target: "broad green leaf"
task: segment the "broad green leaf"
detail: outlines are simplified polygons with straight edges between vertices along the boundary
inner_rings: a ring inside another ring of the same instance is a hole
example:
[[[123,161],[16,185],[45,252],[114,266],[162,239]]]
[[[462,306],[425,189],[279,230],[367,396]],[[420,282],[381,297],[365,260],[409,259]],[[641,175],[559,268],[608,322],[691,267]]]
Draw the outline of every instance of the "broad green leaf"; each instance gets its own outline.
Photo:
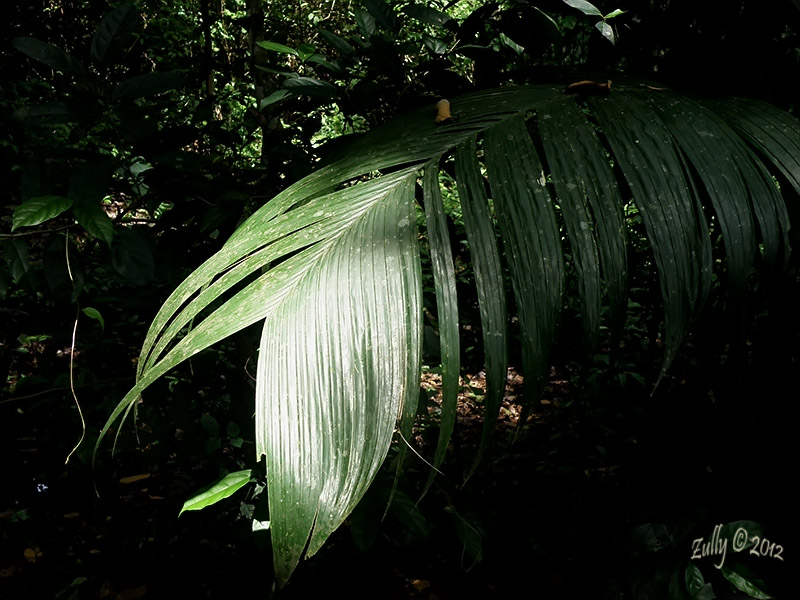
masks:
[[[73,201],[66,197],[51,195],[30,198],[14,209],[12,220],[12,232],[20,227],[31,227],[48,221],[58,216],[67,210],[72,206]]]
[[[397,33],[398,29],[397,18],[391,5],[385,0],[362,0],[364,6],[378,24],[393,33]]]
[[[457,27],[457,22],[447,14],[434,8],[418,3],[410,3],[402,8],[401,11],[410,17],[426,24],[453,30]]]
[[[102,240],[111,248],[114,236],[114,229],[112,220],[102,209],[99,205],[83,205],[73,207],[73,214],[78,223],[93,237]]]
[[[214,504],[232,495],[250,481],[252,477],[252,471],[248,469],[227,474],[227,475],[207,489],[195,495],[184,503],[179,515],[186,511],[193,510],[200,510],[206,507]]]
[[[103,64],[108,62],[113,55],[122,38],[126,37],[134,28],[138,20],[138,11],[132,4],[121,3],[104,16],[92,39],[91,48],[91,58],[97,64]]]
[[[354,16],[361,35],[367,42],[377,31],[375,18],[368,12],[357,8],[354,12]]]
[[[154,72],[133,77],[122,82],[115,87],[112,93],[113,100],[130,100],[159,94],[179,88],[183,83],[183,76],[177,73],[171,72]]]
[[[602,12],[592,4],[585,0],[561,0],[566,4],[581,11],[582,12],[587,15],[594,16],[603,17]]]
[[[32,37],[17,37],[12,42],[13,46],[30,57],[52,68],[57,71],[83,78],[87,75],[85,68],[75,57],[67,53],[55,46]]]
[[[298,56],[298,51],[286,45],[274,42],[266,41],[261,41],[256,43],[256,45],[264,49],[290,55]]]
[[[101,313],[96,309],[91,307],[87,307],[81,310],[88,317],[98,321],[101,326],[101,330],[104,330],[104,320]]]
[[[295,77],[287,79],[283,82],[283,88],[294,94],[323,98],[334,98],[340,96],[340,91],[336,86],[325,81],[309,77]]]
[[[265,321],[259,355],[256,394],[256,455],[266,455],[267,472],[276,578],[281,585],[286,582],[305,551],[311,557],[351,512],[372,481],[387,452],[397,418],[408,403],[416,403],[419,373],[421,288],[414,208],[414,173],[395,180],[391,187],[377,189],[371,205],[339,236],[316,247],[272,314]],[[330,370],[319,371],[320,360],[330,360]]]

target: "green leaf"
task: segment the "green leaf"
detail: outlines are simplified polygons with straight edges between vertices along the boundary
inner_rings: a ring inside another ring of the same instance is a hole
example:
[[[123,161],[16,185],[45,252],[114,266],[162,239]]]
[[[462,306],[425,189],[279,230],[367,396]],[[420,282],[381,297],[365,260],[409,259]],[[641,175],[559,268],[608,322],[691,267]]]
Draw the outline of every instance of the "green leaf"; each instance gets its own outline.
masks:
[[[28,246],[22,239],[7,239],[3,245],[3,257],[8,265],[13,282],[18,283],[26,275],[30,267],[28,259]]]
[[[456,175],[466,234],[475,273],[476,287],[482,326],[487,389],[485,399],[486,415],[495,415],[499,413],[505,390],[507,371],[507,321],[504,277],[496,235],[477,156],[477,142],[476,135],[458,145],[456,157]],[[485,418],[483,426],[481,440],[471,471],[476,469],[495,429],[494,418]]]
[[[611,12],[604,16],[604,19],[607,20],[614,18],[621,15],[625,13],[626,11],[619,9],[615,9],[615,10]]]
[[[522,338],[522,356],[525,375],[524,385],[526,397],[539,397],[549,363],[549,354],[561,308],[564,274],[561,238],[551,197],[547,189],[542,165],[520,115],[506,119],[488,129],[485,141],[486,165],[501,236],[503,240],[514,293],[519,311],[519,320]]]
[[[354,12],[354,16],[360,33],[365,40],[369,40],[377,31],[375,18],[368,12],[357,8]]]
[[[343,56],[348,56],[354,53],[356,51],[351,44],[339,36],[325,29],[319,29],[320,33],[330,46],[339,52]]]
[[[462,564],[467,570],[482,560],[483,556],[482,551],[483,549],[481,532],[474,523],[467,519],[458,512],[451,506],[447,506],[444,511],[452,515],[458,538],[462,545]],[[464,559],[468,557],[471,559],[471,564],[467,564]]]
[[[615,36],[614,32],[612,28],[608,23],[604,21],[599,22],[594,25],[606,39],[613,44],[615,44]]]
[[[41,224],[58,216],[67,210],[72,206],[73,201],[66,197],[51,195],[30,198],[14,209],[12,220],[12,232],[20,227],[29,227]]]
[[[706,584],[700,569],[695,564],[691,563],[687,565],[685,572],[685,584],[690,594],[693,598],[703,589]]]
[[[398,25],[397,18],[390,4],[384,0],[362,0],[365,8],[378,24],[393,33],[397,33],[398,29]]]
[[[87,75],[85,68],[76,58],[57,47],[50,44],[31,37],[17,37],[12,42],[13,46],[30,57],[58,71],[75,76],[83,78]]]
[[[307,43],[301,43],[298,47],[296,51],[298,56],[302,62],[306,62],[309,58],[315,55],[316,51],[315,47],[311,44]]]
[[[327,82],[317,79],[309,77],[295,77],[287,79],[283,82],[283,87],[287,90],[294,94],[327,99],[339,97],[340,93],[339,89],[335,86]]]
[[[346,72],[338,62],[334,62],[328,61],[323,55],[315,54],[308,57],[307,62],[315,64],[325,68],[330,72],[336,74],[343,74]]]
[[[428,231],[433,233],[443,363],[457,346],[445,332],[457,322],[451,308],[448,251],[438,206],[436,167],[454,152],[459,199],[475,273],[487,366],[487,404],[494,412],[502,395],[506,364],[506,270],[514,293],[522,343],[527,403],[536,400],[561,311],[566,242],[582,269],[578,282],[590,332],[595,327],[597,299],[605,291],[617,314],[625,304],[626,252],[621,214],[623,197],[631,196],[642,219],[664,298],[666,322],[665,370],[709,294],[712,259],[707,210],[725,214],[730,229],[751,210],[763,239],[778,239],[775,258],[779,260],[784,230],[785,198],[779,193],[763,194],[769,169],[785,170],[789,197],[793,197],[797,122],[761,107],[749,114],[723,101],[712,112],[696,103],[654,98],[650,90],[620,87],[607,96],[575,99],[553,85],[483,91],[449,100],[460,120],[437,127],[434,103],[376,128],[347,147],[341,157],[282,191],[245,221],[221,248],[174,290],[153,320],[139,356],[136,383],[114,409],[98,440],[98,446],[118,419],[124,419],[150,384],[180,363],[247,326],[263,321],[256,385],[256,453],[266,457],[275,576],[283,585],[304,555],[313,555],[363,496],[387,454],[397,428],[407,441],[418,400],[422,330],[421,287],[415,188],[421,184]],[[684,570],[676,570],[669,588],[685,596]],[[709,142],[703,131],[721,135],[719,142]],[[708,198],[733,191],[730,198]],[[749,166],[746,177],[734,172]],[[714,160],[718,148],[730,146]],[[730,177],[727,189],[719,178]],[[134,233],[122,227],[121,237]]]
[[[429,35],[424,33],[422,36],[423,44],[434,54],[439,55],[443,55],[447,53],[448,49],[447,44],[442,40]]]
[[[252,477],[252,470],[243,470],[228,474],[219,481],[208,488],[189,499],[184,503],[179,515],[186,511],[193,510],[200,510],[206,507],[214,504],[232,495],[250,481]]]
[[[457,22],[447,14],[443,12],[423,4],[411,3],[402,8],[401,12],[422,23],[452,30],[457,29]]]
[[[759,579],[755,577],[742,565],[737,564],[733,568],[726,565],[721,567],[721,571],[724,577],[729,581],[739,590],[758,600],[769,600],[774,597],[765,592],[762,588],[764,584]]]
[[[592,4],[585,0],[561,0],[566,4],[581,11],[582,12],[587,15],[594,16],[603,17],[603,13]]]
[[[101,314],[97,309],[91,307],[87,307],[81,310],[88,317],[98,321],[101,326],[101,330],[105,331],[104,330],[104,320]]]
[[[138,11],[132,4],[120,3],[104,16],[92,39],[91,48],[91,58],[97,64],[106,64],[116,54],[121,43],[132,31],[138,20]]]
[[[596,98],[590,98],[589,103],[607,137],[616,162],[623,173],[643,220],[653,251],[665,305],[666,345],[662,376],[676,355],[687,328],[700,309],[708,293],[711,274],[711,254],[710,243],[699,200],[688,175],[686,166],[669,131],[661,119],[643,106],[643,96],[630,92],[614,93],[613,105]],[[627,115],[624,128],[619,126],[620,110]]]
[[[314,248],[302,263],[293,265],[296,275],[278,308],[266,318],[260,346],[256,392],[257,455],[266,454],[276,578],[283,585],[294,569],[308,543],[307,555],[311,557],[354,508],[382,464],[394,431],[394,422],[406,403],[416,403],[418,390],[411,373],[419,373],[421,285],[413,203],[414,172],[405,171],[381,183],[371,201],[357,220],[337,237]],[[332,372],[349,374],[345,379],[322,377],[315,366],[322,355],[333,358]],[[285,448],[304,448],[304,452],[286,456]],[[301,338],[309,342],[299,349],[292,341]],[[313,292],[318,289],[330,290],[324,297]],[[311,421],[301,417],[317,414]]]
[[[290,96],[290,92],[287,90],[277,90],[265,98],[261,100],[259,107],[260,110],[262,110],[268,106],[280,101],[285,97]]]
[[[442,374],[442,407],[439,437],[433,462],[433,467],[437,468],[442,464],[452,435],[456,418],[459,387],[460,365],[460,352],[455,271],[445,213],[439,185],[439,172],[435,160],[426,164],[423,183],[424,205],[437,304]],[[431,469],[429,478],[423,493],[427,492],[433,481],[435,471]]]
[[[73,207],[73,214],[78,223],[93,237],[102,240],[111,248],[114,236],[114,229],[112,220],[99,205],[83,205]]]
[[[274,42],[266,41],[261,41],[256,43],[256,45],[264,49],[290,55],[297,56],[299,55],[298,51],[286,45]]]
[[[131,100],[159,94],[179,88],[183,83],[183,76],[177,73],[171,72],[154,72],[133,77],[122,82],[115,87],[112,93],[113,100]]]

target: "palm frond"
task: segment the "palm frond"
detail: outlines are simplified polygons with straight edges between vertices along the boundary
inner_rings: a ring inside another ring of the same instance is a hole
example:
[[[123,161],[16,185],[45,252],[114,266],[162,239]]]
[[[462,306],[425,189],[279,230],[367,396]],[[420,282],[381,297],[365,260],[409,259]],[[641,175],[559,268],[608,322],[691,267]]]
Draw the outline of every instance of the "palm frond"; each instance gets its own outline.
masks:
[[[741,289],[759,254],[776,265],[788,252],[789,213],[774,176],[800,194],[800,127],[791,117],[766,105],[744,101],[704,103],[665,92],[618,88],[608,96],[575,101],[550,85],[486,91],[451,100],[454,122],[435,126],[433,108],[414,112],[368,134],[334,162],[283,191],[246,221],[223,247],[175,290],[153,321],[141,352],[136,384],[117,406],[101,433],[100,440],[152,382],[198,352],[253,323],[265,321],[259,351],[256,396],[257,453],[266,455],[271,526],[277,579],[284,584],[304,554],[312,556],[360,500],[387,454],[397,422],[407,435],[416,411],[421,355],[421,277],[414,189],[421,184],[437,301],[445,392],[441,436],[432,461],[441,465],[454,422],[459,367],[458,318],[452,257],[438,181],[439,161],[452,154],[481,315],[488,390],[486,423],[478,455],[485,450],[503,394],[508,356],[505,274],[510,278],[520,329],[528,403],[535,399],[542,384],[563,303],[565,243],[573,256],[587,344],[596,339],[604,297],[612,326],[621,327],[625,314],[627,272],[624,205],[632,200],[641,214],[660,282],[665,310],[665,370],[674,358],[690,323],[699,315],[711,285],[713,259],[708,218],[716,218],[724,244],[730,289]]]

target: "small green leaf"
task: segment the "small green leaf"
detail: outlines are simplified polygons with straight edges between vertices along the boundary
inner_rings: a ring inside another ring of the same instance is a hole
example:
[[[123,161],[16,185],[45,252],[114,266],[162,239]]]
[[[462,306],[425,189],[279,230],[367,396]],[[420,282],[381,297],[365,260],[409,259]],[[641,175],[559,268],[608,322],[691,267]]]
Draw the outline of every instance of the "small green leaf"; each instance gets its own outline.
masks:
[[[255,44],[264,49],[294,56],[298,56],[298,51],[286,45],[274,42],[266,41],[262,41]]]
[[[617,9],[604,16],[604,19],[607,20],[614,18],[621,15],[625,13],[626,11],[619,9]]]
[[[25,241],[21,239],[8,239],[3,246],[3,257],[8,265],[12,279],[16,284],[25,276],[29,269],[28,252],[28,247]]]
[[[301,43],[296,50],[298,57],[304,62],[308,60],[312,56],[316,53],[316,49],[312,44],[306,43]]]
[[[360,32],[363,38],[368,39],[376,33],[376,24],[375,19],[371,14],[364,10],[356,9],[354,15]]]
[[[355,50],[352,45],[344,39],[337,35],[325,29],[320,29],[320,33],[330,46],[339,52],[343,56],[349,55],[355,52]]]
[[[66,197],[51,195],[47,195],[31,198],[24,202],[14,210],[12,221],[12,232],[20,227],[28,227],[38,225],[46,221],[53,219],[64,212],[72,206],[73,201]]]
[[[290,92],[286,90],[277,90],[265,98],[261,100],[259,107],[260,110],[262,110],[266,107],[277,102],[290,95]]]
[[[577,9],[588,15],[598,16],[602,18],[603,16],[602,12],[598,9],[592,4],[584,0],[564,0],[562,1],[572,7]]]
[[[73,214],[78,223],[92,236],[103,241],[110,247],[112,243],[114,235],[113,223],[109,216],[97,205],[74,206]]]
[[[101,330],[105,331],[104,330],[104,320],[100,312],[96,308],[88,307],[81,310],[87,316],[98,321],[101,326]]]
[[[601,34],[613,44],[615,44],[615,36],[613,30],[609,24],[604,21],[599,21],[595,26],[601,33]]]
[[[252,474],[252,470],[243,470],[228,474],[219,481],[210,487],[187,500],[180,511],[179,515],[186,511],[193,510],[199,510],[211,505],[232,495],[250,481]]]
[[[690,594],[694,597],[703,587],[705,583],[703,576],[699,568],[695,564],[691,563],[686,567],[685,576],[685,582]]]
[[[283,84],[284,88],[291,91],[293,94],[319,98],[331,98],[338,97],[340,93],[336,86],[324,81],[308,77],[296,77],[285,80]]]
[[[744,569],[740,564],[735,570],[724,565],[721,570],[724,577],[733,584],[736,588],[754,598],[761,600],[769,600],[774,597],[761,590],[758,586],[763,584]]]
[[[434,54],[439,55],[444,55],[447,51],[447,44],[442,40],[434,37],[424,33],[422,37],[424,45]]]

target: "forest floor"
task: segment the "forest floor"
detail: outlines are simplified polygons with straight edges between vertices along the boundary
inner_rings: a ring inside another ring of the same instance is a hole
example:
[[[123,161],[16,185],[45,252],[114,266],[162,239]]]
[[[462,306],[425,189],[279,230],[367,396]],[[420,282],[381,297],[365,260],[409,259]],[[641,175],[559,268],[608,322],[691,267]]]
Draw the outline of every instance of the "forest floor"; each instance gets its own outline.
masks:
[[[733,597],[716,563],[731,568],[743,562],[779,600],[789,579],[788,557],[797,538],[790,537],[790,485],[784,460],[790,446],[786,420],[766,419],[751,406],[752,414],[729,414],[710,390],[672,375],[653,398],[642,389],[628,395],[593,397],[576,389],[574,372],[565,367],[552,370],[544,395],[524,423],[519,423],[523,378],[512,368],[491,446],[478,467],[468,479],[483,426],[482,398],[486,385],[482,373],[463,377],[455,435],[442,470],[424,499],[416,500],[429,472],[425,463],[409,455],[406,480],[420,484],[416,493],[401,487],[396,505],[383,522],[358,509],[316,556],[300,564],[289,585],[273,597],[291,599],[334,597],[439,600],[482,598],[664,598],[690,574],[712,584],[717,598]],[[67,466],[47,448],[53,439],[47,424],[38,423],[6,440],[11,475],[0,498],[0,596],[3,600],[70,599],[204,598],[271,597],[271,555],[254,537],[236,502],[177,517],[183,501],[195,491],[185,464],[138,471],[121,467],[97,497],[94,484],[110,475]],[[693,540],[712,540],[717,526],[742,520],[760,524],[759,538],[769,541],[760,556],[733,553],[695,555]],[[415,444],[429,457],[436,443],[439,379],[428,373],[421,386],[429,398],[430,423],[415,430]],[[375,529],[371,537],[363,532],[364,524]]]

